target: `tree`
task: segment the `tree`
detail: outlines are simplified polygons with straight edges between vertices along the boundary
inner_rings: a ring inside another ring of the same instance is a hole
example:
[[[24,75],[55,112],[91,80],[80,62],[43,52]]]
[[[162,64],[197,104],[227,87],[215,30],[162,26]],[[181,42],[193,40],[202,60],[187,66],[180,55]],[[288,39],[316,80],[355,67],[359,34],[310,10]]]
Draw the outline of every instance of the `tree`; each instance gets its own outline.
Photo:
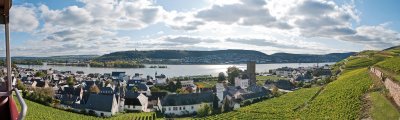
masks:
[[[182,85],[180,81],[180,80],[177,80],[176,84],[176,88],[179,89],[183,88],[182,87]]]
[[[106,80],[105,82],[105,86],[109,86],[107,85],[111,84],[111,80]]]
[[[172,81],[168,82],[167,88],[169,90],[167,91],[174,92],[177,90],[175,83]]]
[[[18,79],[17,82],[17,89],[24,91],[26,90],[26,86],[24,85],[20,79]]]
[[[75,85],[75,79],[71,76],[70,75],[67,79],[67,83],[70,87],[71,86]]]
[[[199,109],[197,113],[198,117],[204,117],[208,115],[211,115],[212,113],[212,108],[207,104],[202,104],[203,107]]]
[[[279,87],[273,86],[272,90],[272,94],[275,96],[278,96],[279,89],[277,88]]]
[[[238,68],[234,66],[229,67],[227,68],[228,80],[230,84],[234,84],[234,80],[236,76],[237,78],[242,71]]]
[[[35,77],[44,77],[46,74],[43,72],[40,71],[35,73]]]
[[[139,89],[135,86],[130,90],[133,92],[138,92]]]
[[[225,81],[226,77],[224,73],[222,72],[221,71],[218,75],[218,81],[221,82]]]
[[[95,93],[96,94],[100,93],[100,89],[95,85],[92,85],[89,90],[90,90],[91,93]]]
[[[228,99],[224,99],[222,104],[221,111],[222,112],[228,112],[232,110],[229,104],[229,100]]]
[[[150,88],[151,92],[160,92],[162,90],[156,86],[154,86]]]

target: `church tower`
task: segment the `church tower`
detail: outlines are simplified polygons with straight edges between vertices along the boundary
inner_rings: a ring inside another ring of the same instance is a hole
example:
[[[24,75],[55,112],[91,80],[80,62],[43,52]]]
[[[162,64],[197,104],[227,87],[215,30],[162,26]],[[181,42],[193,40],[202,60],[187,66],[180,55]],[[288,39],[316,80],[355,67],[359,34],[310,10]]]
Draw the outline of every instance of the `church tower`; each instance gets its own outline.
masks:
[[[247,70],[247,75],[249,79],[249,85],[251,86],[255,86],[257,81],[256,80],[256,63],[255,61],[251,61],[247,63],[247,68],[246,72]]]

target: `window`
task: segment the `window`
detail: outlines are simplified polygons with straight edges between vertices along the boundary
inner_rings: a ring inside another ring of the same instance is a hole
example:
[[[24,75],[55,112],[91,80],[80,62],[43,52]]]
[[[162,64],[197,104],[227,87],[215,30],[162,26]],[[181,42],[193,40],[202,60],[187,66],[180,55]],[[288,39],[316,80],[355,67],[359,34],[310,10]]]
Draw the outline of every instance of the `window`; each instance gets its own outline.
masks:
[[[173,107],[173,110],[177,110],[178,108],[177,107]]]
[[[183,110],[185,110],[185,107],[183,107]]]
[[[191,106],[192,111],[194,108],[194,106]]]
[[[182,110],[182,107],[179,107],[179,110]]]
[[[171,109],[172,108],[168,107],[168,110],[171,111]]]

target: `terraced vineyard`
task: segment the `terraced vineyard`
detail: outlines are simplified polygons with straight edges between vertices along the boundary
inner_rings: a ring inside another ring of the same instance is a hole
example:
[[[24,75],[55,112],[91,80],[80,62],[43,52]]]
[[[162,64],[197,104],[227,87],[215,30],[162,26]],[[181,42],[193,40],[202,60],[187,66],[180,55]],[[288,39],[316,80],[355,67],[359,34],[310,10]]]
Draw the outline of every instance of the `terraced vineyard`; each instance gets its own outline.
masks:
[[[331,83],[326,86],[323,92],[307,105],[305,109],[302,109],[299,113],[301,119],[359,119],[360,117],[359,115],[362,104],[361,98],[368,90],[372,84],[372,82],[370,78],[366,68],[362,68],[364,69],[359,69],[351,71],[341,75],[337,80]]]
[[[205,118],[200,118],[203,119],[219,119],[223,120],[228,119],[283,119],[291,119],[295,118],[296,113],[295,115],[294,109],[300,106],[301,106],[313,96],[315,95],[320,88],[321,87],[315,87],[313,88],[303,89],[289,93],[277,98],[272,98],[272,99],[257,103],[239,109],[235,111],[212,116]]]
[[[28,120],[96,120],[100,119],[109,120],[154,120],[155,118],[155,113],[130,113],[118,115],[114,117],[108,118],[102,118],[79,114],[65,111],[53,108],[36,103],[25,99],[25,101],[28,107],[28,111],[25,119]]]
[[[350,57],[346,63],[345,65],[345,69],[352,70],[352,69],[356,69],[370,66],[384,59],[381,57]]]
[[[375,65],[377,66],[385,71],[385,73],[386,73],[395,78],[397,79],[395,80],[400,80],[400,57],[392,57],[394,58],[390,58],[378,63],[378,64]]]

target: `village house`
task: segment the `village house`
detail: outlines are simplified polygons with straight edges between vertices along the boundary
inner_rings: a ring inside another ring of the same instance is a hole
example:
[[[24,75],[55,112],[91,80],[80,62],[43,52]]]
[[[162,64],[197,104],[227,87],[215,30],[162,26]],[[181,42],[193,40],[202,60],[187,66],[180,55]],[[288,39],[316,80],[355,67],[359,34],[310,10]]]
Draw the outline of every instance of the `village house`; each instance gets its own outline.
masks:
[[[194,91],[198,90],[197,89],[197,85],[195,85],[193,80],[183,80],[185,81],[180,81],[182,86],[182,89],[186,89],[189,88]],[[176,80],[175,83],[176,85]]]
[[[199,109],[203,107],[204,104],[207,104],[212,107],[212,106],[214,95],[212,92],[202,92],[204,93],[200,93],[180,94],[170,94],[166,96],[161,100],[160,101],[159,107],[161,108],[161,112],[162,112],[166,115],[184,115],[195,114]]]
[[[76,104],[81,104],[82,100],[83,94],[84,93],[82,87],[76,87],[68,86],[66,87],[61,87],[57,92],[57,98],[59,98],[61,102],[61,104],[68,105],[68,106],[72,106]]]
[[[154,79],[156,85],[157,84],[166,84],[167,83],[167,79],[166,75],[163,74],[157,75],[157,71],[155,74],[155,81]]]
[[[235,87],[239,87],[243,89],[246,89],[249,85],[249,79],[245,77],[235,77],[235,84],[234,82],[235,86]]]
[[[90,94],[89,98],[86,104],[85,103],[85,108],[86,112],[90,113],[94,113],[98,116],[102,116],[109,117],[115,115],[118,111],[118,103],[114,94],[109,95],[108,93],[107,95],[101,94]]]
[[[138,111],[149,112],[148,108],[147,110],[148,102],[148,97],[141,93],[134,92],[130,91],[126,91],[125,95],[125,99],[124,108],[125,110],[134,111]]]
[[[279,76],[286,77],[291,77],[292,73],[294,70],[293,68],[285,67],[281,67],[283,68],[279,68],[275,70],[275,74]]]

